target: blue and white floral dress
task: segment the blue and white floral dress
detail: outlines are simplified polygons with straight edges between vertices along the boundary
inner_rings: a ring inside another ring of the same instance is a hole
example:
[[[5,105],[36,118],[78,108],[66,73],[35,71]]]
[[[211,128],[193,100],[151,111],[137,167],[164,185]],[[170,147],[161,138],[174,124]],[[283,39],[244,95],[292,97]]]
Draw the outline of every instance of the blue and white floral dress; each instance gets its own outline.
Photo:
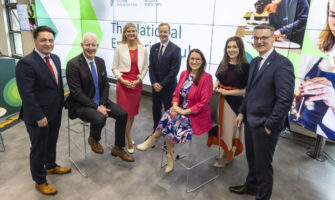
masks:
[[[188,115],[183,115],[177,114],[176,118],[175,118],[171,115],[170,110],[169,110],[164,113],[164,114],[161,119],[156,129],[157,129],[161,130],[164,135],[167,138],[173,143],[181,143],[185,144],[186,140],[190,140],[192,136],[193,132],[191,125],[191,123]],[[180,91],[180,97],[184,99],[183,100],[181,108],[185,110],[186,108],[187,110],[188,101],[187,96],[193,83],[194,76],[189,75],[185,81],[183,86]]]

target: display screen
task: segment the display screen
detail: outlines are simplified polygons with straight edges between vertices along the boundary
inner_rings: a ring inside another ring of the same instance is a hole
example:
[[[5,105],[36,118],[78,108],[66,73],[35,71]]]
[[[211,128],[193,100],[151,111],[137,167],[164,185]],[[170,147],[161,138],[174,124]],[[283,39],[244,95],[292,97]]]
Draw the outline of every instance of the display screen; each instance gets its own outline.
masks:
[[[203,51],[208,64],[206,70],[214,76],[218,66],[223,57],[225,42],[230,36],[240,36],[244,41],[247,57],[249,61],[258,54],[252,47],[253,41],[252,37],[254,25],[267,22],[275,26],[277,38],[275,45],[276,51],[288,57],[294,65],[296,78],[295,99],[292,108],[290,117],[291,121],[328,138],[335,139],[335,121],[334,62],[332,50],[334,49],[332,45],[325,50],[320,44],[320,34],[327,32],[330,37],[327,41],[335,40],[331,30],[332,22],[335,18],[335,7],[331,7],[333,0],[324,0],[236,0],[230,2],[219,0],[127,0],[82,0],[58,1],[36,0],[38,24],[51,26],[57,33],[54,52],[61,57],[63,68],[65,68],[67,61],[81,53],[80,43],[84,32],[94,32],[98,37],[99,48],[97,54],[105,60],[108,76],[113,77],[112,68],[114,50],[121,40],[123,26],[130,21],[136,25],[140,41],[147,47],[148,53],[153,44],[159,42],[157,29],[159,24],[163,22],[169,23],[171,27],[171,33],[170,40],[181,48],[182,60],[180,72],[186,69],[186,57],[191,49],[197,48]],[[142,83],[151,85],[148,73]],[[327,22],[330,28],[326,28]],[[310,88],[315,85],[314,89]]]

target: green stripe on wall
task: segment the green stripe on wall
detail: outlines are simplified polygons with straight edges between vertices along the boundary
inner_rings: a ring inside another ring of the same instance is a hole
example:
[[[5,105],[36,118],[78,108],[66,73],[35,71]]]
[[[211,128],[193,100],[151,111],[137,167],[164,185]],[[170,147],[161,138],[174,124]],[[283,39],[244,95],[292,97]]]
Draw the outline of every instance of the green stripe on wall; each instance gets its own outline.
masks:
[[[58,31],[56,27],[52,21],[49,15],[45,9],[43,5],[40,0],[36,0],[35,2],[36,6],[36,11],[38,26],[40,26],[44,25],[48,26],[53,29],[56,33],[56,37],[58,33]],[[42,16],[41,17],[41,18],[38,17]]]

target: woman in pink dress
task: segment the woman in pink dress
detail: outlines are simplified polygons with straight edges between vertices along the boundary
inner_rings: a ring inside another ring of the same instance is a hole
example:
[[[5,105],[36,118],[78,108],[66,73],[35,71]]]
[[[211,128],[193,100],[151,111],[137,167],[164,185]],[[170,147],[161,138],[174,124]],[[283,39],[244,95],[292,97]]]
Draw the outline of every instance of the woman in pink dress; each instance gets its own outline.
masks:
[[[127,147],[128,153],[133,153],[134,151],[133,141],[131,137],[131,128],[134,121],[134,117],[138,114],[142,88],[142,81],[148,69],[148,55],[147,50],[140,42],[137,36],[137,31],[135,25],[131,23],[129,23],[124,26],[122,36],[122,40],[120,45],[115,49],[112,70],[117,79],[116,95],[117,103],[118,105],[128,112],[128,119],[126,129]]]

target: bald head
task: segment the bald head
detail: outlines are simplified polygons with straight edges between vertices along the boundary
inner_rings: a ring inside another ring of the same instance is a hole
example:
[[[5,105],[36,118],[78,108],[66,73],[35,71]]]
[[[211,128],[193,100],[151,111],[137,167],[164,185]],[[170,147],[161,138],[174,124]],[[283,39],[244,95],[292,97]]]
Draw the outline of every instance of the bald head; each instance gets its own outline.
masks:
[[[90,60],[93,60],[98,47],[97,40],[97,36],[93,33],[88,32],[83,35],[83,39],[81,44],[82,50],[83,48],[83,53],[86,58]]]
[[[96,42],[94,43],[97,43],[97,38],[96,34],[91,32],[88,32],[84,34],[83,37],[82,42],[86,41],[84,40],[87,39],[92,39]]]

